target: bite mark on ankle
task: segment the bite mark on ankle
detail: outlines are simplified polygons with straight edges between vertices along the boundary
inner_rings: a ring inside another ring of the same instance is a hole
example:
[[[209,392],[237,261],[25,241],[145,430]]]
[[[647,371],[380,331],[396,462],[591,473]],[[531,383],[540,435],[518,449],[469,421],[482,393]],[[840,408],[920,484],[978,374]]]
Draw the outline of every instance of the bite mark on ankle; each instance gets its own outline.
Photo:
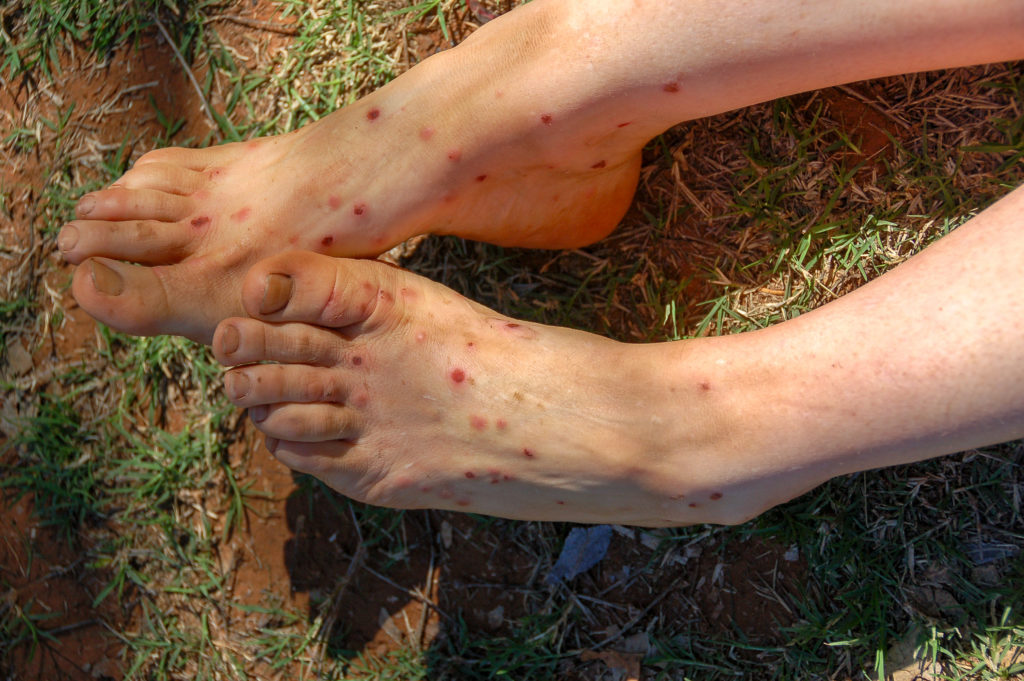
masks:
[[[366,117],[368,120],[373,121],[380,117],[381,112],[379,108],[372,108],[367,112]]]
[[[419,136],[421,140],[426,141],[430,140],[433,136],[435,131],[432,127],[422,127],[419,132]]]
[[[667,93],[679,93],[680,89],[679,83],[674,81],[674,82],[667,83],[662,86],[662,90]]]
[[[244,207],[232,214],[231,217],[234,221],[239,222],[245,221],[249,216],[251,212],[251,207]]]
[[[460,162],[462,154],[461,150],[455,149],[448,152],[447,157],[450,161],[455,162]]]
[[[472,415],[469,417],[469,421],[472,428],[478,431],[482,431],[486,429],[488,424],[487,419],[481,416],[477,415]]]
[[[328,205],[332,210],[336,210],[340,208],[342,204],[342,201],[340,197],[336,195],[330,195],[328,198]]]
[[[542,114],[540,117],[541,122],[545,125],[550,126],[552,123],[552,114]]]

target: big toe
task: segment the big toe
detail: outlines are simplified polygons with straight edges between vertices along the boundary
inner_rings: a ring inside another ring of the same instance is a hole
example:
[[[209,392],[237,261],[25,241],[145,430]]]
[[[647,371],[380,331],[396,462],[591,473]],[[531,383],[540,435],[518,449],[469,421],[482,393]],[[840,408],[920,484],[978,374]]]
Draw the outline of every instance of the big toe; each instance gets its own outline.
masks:
[[[94,318],[122,332],[144,336],[166,334],[180,335],[206,344],[210,343],[218,320],[239,313],[238,304],[231,304],[232,296],[217,286],[218,281],[198,276],[185,265],[166,267],[148,267],[132,265],[104,258],[92,258],[83,262],[76,270],[72,284],[72,291],[79,304]]]
[[[416,294],[418,277],[377,261],[339,259],[309,252],[296,251],[269,258],[259,262],[250,269],[243,282],[242,299],[244,307],[252,317],[276,322],[293,321],[340,329],[357,326],[357,331],[366,331],[392,324],[401,319],[406,299]]]

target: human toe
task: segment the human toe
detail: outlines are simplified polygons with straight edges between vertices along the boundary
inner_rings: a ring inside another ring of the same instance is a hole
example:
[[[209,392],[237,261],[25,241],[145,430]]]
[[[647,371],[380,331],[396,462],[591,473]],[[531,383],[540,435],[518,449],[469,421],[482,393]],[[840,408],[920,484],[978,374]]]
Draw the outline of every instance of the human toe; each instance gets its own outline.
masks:
[[[152,189],[130,189],[118,186],[113,186],[107,189],[87,194],[80,199],[76,207],[76,217],[83,219],[100,220],[124,220],[147,219],[166,221],[178,221],[188,216],[192,208],[192,199],[179,195]]]
[[[342,405],[330,403],[280,403],[272,405],[261,405],[253,407],[249,410],[250,418],[259,430],[269,437],[293,442],[318,442],[356,439],[361,432],[359,415],[353,410]]]
[[[346,352],[338,335],[328,330],[300,323],[271,324],[248,318],[228,318],[218,324],[213,340],[213,348],[216,359],[224,366],[234,366],[263,361],[270,361],[326,367],[344,363]]]
[[[339,492],[358,501],[395,507],[416,507],[401,491],[398,485],[392,482],[386,468],[382,469],[378,458],[365,456],[359,445],[343,440],[316,442],[291,441],[270,436],[266,440],[266,446],[276,459],[293,470],[315,476]]]
[[[210,342],[217,321],[225,315],[215,290],[197,290],[197,277],[185,266],[149,267],[133,265],[105,258],[89,258],[76,269],[72,283],[72,291],[79,305],[97,320],[125,333],[144,336],[166,334],[180,335],[205,343]],[[195,306],[196,299],[205,299],[207,305]]]
[[[230,151],[237,148],[237,145],[224,145],[220,146],[195,149],[180,147],[169,147],[152,150],[144,154],[135,162],[133,169],[150,164],[158,163],[172,165],[198,171],[204,170],[214,164],[228,162],[233,156]]]
[[[400,302],[398,276],[412,276],[377,261],[340,259],[313,253],[295,251],[263,260],[252,267],[245,277],[242,292],[243,305],[251,316],[271,321],[294,321],[341,329],[359,324],[361,332],[396,318],[393,312],[395,303]]]
[[[138,220],[114,222],[98,220],[75,220],[64,226],[58,236],[57,244],[65,260],[77,265],[89,256],[97,255],[146,264],[166,264],[178,261],[189,253],[189,246],[196,238],[198,230],[178,222],[161,222],[154,220]]]
[[[348,384],[339,372],[297,364],[263,364],[234,369],[226,373],[224,379],[226,393],[234,405],[245,408],[280,403],[327,403],[344,404],[349,394]]]
[[[149,189],[179,195],[189,195],[199,190],[207,184],[207,176],[199,171],[168,163],[152,162],[135,166],[124,175],[116,182],[116,186],[134,190],[143,189]]]

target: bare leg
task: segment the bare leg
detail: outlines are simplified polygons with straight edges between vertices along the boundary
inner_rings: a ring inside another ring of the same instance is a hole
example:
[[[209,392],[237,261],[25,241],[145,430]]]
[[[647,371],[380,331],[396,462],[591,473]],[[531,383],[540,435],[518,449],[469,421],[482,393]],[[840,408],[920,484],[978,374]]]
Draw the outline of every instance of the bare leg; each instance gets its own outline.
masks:
[[[1024,436],[1024,191],[1023,187],[900,267],[829,306],[765,330],[732,336],[649,345],[626,345],[581,332],[514,322],[421,278],[377,263],[335,260],[312,254],[287,254],[260,263],[246,276],[242,299],[253,319],[227,319],[218,328],[213,347],[222,363],[238,367],[227,374],[228,393],[237,405],[247,407],[280,461],[317,476],[347,495],[383,505],[461,509],[509,517],[659,525],[743,521],[836,475],[940,455]]]
[[[340,256],[373,255],[415,233],[457,234],[507,245],[563,247],[592,242],[612,229],[628,205],[637,177],[640,150],[645,142],[674,123],[813,88],[875,76],[1007,59],[1024,55],[1024,11],[1019,0],[888,0],[801,2],[790,0],[652,2],[538,0],[484,26],[461,46],[433,57],[359,103],[294,134],[204,150],[163,150],[147,155],[112,188],[86,196],[58,242],[70,262],[86,264],[75,274],[74,293],[87,312],[118,328],[140,334],[177,333],[207,342],[218,320],[241,312],[236,285],[248,266],[270,254],[297,247]]]

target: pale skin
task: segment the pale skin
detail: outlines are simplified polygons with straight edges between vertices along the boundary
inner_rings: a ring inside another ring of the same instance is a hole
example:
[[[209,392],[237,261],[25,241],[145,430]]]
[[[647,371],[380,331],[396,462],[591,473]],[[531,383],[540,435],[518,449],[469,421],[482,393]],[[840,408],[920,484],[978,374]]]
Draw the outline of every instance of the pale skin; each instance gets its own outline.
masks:
[[[58,241],[68,260],[80,264],[72,289],[83,307],[102,321],[134,333],[178,333],[209,343],[229,370],[225,388],[237,405],[248,407],[276,457],[358,499],[391,506],[450,508],[510,517],[660,525],[743,521],[836,475],[917,460],[1024,436],[1024,193],[1020,188],[895,271],[814,312],[760,332],[666,344],[627,345],[588,334],[509,320],[429,281],[377,263],[326,257],[372,255],[418,232],[450,233],[505,244],[558,248],[589,243],[610,231],[629,204],[644,142],[674,123],[813,88],[871,77],[1024,57],[1024,1],[652,3],[535,1],[483,27],[461,46],[433,57],[359,103],[291,135],[205,150],[166,149],[146,155],[115,186],[87,197]],[[290,248],[320,251],[273,256]]]

